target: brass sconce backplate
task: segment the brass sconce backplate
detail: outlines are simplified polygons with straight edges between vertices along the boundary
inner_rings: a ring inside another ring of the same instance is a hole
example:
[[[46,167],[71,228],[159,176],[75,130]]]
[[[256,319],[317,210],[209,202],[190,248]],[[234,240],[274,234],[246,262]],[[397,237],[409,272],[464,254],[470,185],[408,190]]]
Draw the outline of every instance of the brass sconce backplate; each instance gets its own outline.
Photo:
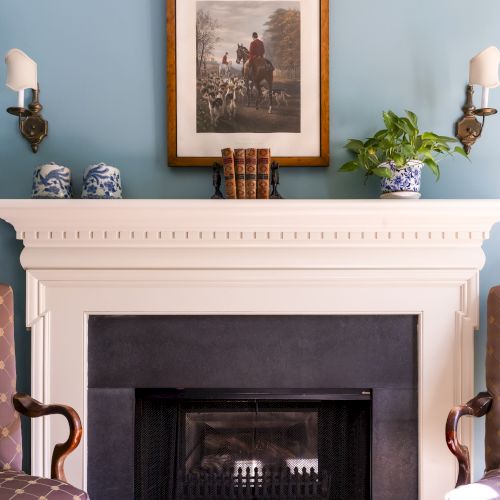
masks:
[[[473,95],[474,91],[472,85],[467,85],[466,90],[466,102],[462,109],[464,114],[460,120],[456,123],[456,136],[462,144],[466,153],[469,154],[472,146],[481,135],[484,125],[485,117],[493,115],[497,113],[497,109],[488,107],[478,109],[477,110],[473,104]],[[482,116],[482,121],[477,120],[477,116]]]
[[[469,154],[472,146],[481,135],[483,124],[477,120],[475,112],[477,110],[473,104],[473,93],[474,93],[472,85],[467,85],[466,92],[466,102],[462,109],[464,113],[463,117],[456,123],[456,135],[462,144],[467,154]]]
[[[28,109],[17,107],[9,107],[6,111],[13,115],[18,116],[19,120],[19,129],[24,138],[29,142],[33,153],[37,153],[39,145],[48,134],[48,122],[44,120],[41,114],[43,107],[39,101],[39,89],[31,91],[33,92],[32,102],[28,105]]]

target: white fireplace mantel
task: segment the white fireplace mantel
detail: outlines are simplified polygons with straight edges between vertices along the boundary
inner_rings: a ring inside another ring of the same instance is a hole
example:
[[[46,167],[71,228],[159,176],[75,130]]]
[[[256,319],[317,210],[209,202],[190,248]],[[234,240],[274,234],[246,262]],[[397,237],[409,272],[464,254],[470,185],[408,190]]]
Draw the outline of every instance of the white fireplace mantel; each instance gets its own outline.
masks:
[[[24,268],[150,268],[165,267],[165,249],[173,267],[231,267],[235,263],[229,258],[220,259],[215,249],[230,248],[238,252],[238,267],[280,268],[289,266],[301,268],[342,267],[396,268],[403,265],[413,268],[428,268],[481,267],[483,256],[480,248],[491,227],[500,217],[500,201],[488,200],[222,200],[0,200],[0,216],[15,227],[18,239],[22,239],[26,248],[21,256]],[[386,249],[379,252],[366,256],[367,248]],[[313,259],[308,257],[311,247],[318,251]],[[332,261],[331,251],[341,256],[341,260]],[[92,260],[87,257],[92,247]]]
[[[70,403],[80,412],[85,426],[87,421],[87,319],[90,314],[416,314],[419,318],[419,488],[421,500],[443,498],[445,492],[453,487],[457,467],[444,442],[444,423],[450,407],[473,396],[473,333],[478,325],[479,294],[478,275],[485,261],[482,246],[493,224],[500,220],[500,200],[63,200],[0,200],[0,217],[14,226],[18,238],[25,242],[20,261],[27,272],[27,325],[32,331],[32,393],[37,399]],[[64,428],[57,419],[36,421],[32,425],[32,470],[36,475],[50,472],[50,452],[54,443],[64,439]],[[68,460],[68,478],[75,484],[86,486],[87,441]],[[471,426],[468,422],[462,429],[462,440],[471,445]]]

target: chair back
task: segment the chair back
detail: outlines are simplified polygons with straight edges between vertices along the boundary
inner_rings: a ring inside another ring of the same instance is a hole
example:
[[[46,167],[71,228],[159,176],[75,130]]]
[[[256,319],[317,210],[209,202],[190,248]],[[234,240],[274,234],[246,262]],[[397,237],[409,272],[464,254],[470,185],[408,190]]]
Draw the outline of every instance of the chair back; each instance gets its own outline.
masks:
[[[11,287],[0,283],[0,470],[13,470],[20,471],[22,467],[22,446],[20,416],[13,407],[12,397],[16,390],[16,367],[14,337],[14,321],[13,292]]]
[[[488,325],[487,330],[486,367],[486,384],[488,392],[494,397],[491,408],[486,417],[485,451],[486,471],[500,467],[500,285],[490,289],[488,297],[487,306]]]

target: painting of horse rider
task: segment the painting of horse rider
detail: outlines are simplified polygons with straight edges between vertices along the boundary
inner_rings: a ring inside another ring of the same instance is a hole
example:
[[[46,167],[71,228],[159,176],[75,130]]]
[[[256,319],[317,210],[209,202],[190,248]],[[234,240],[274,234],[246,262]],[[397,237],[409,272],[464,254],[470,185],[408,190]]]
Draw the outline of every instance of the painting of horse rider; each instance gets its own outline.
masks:
[[[276,0],[263,1],[196,0],[196,133],[299,133],[301,129],[301,18],[300,1]]]

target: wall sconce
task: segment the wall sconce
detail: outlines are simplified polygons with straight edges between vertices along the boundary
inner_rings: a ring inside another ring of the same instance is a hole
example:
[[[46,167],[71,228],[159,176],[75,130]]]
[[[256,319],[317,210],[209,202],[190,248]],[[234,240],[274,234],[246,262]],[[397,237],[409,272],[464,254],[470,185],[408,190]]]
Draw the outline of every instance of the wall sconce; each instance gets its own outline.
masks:
[[[466,102],[462,109],[464,114],[460,120],[456,123],[456,135],[462,144],[467,154],[469,153],[472,146],[481,135],[486,117],[497,113],[496,108],[488,107],[489,91],[490,88],[494,88],[500,85],[498,75],[500,60],[500,50],[492,45],[478,54],[470,60],[469,75],[469,82],[466,88]],[[480,85],[482,89],[481,107],[477,110],[473,103],[473,96],[474,92],[473,85]],[[483,117],[481,122],[477,120],[477,116]]]
[[[5,62],[7,66],[7,75],[6,86],[12,90],[18,92],[18,106],[6,109],[9,113],[19,117],[19,129],[24,138],[30,143],[33,153],[36,153],[41,142],[48,133],[48,122],[44,120],[41,114],[42,106],[39,101],[39,87],[37,79],[37,64],[22,51],[14,48],[9,51],[5,57]],[[24,100],[24,91],[27,89],[32,89],[32,101],[25,109]]]

